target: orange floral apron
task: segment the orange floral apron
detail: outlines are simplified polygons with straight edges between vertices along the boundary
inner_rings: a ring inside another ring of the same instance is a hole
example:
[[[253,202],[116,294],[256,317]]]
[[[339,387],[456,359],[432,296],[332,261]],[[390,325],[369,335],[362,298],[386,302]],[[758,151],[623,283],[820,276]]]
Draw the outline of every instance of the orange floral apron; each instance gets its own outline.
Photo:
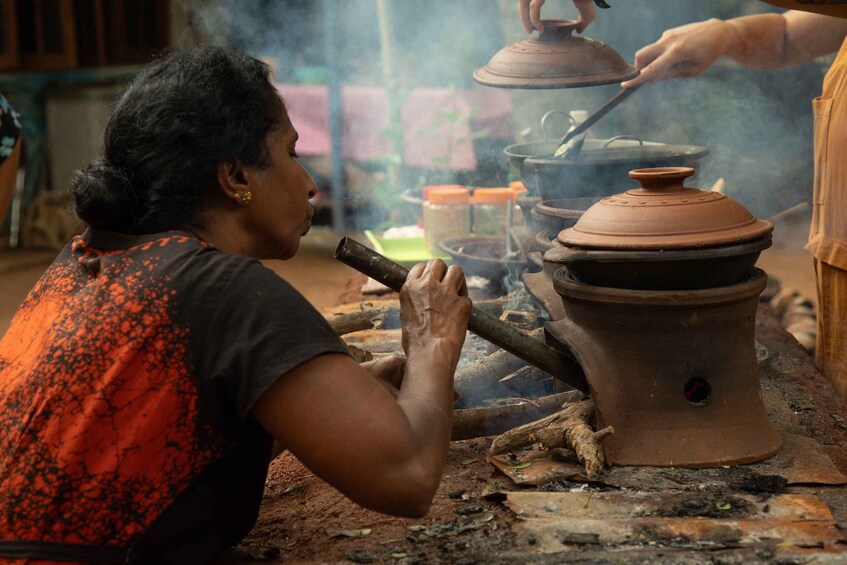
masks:
[[[815,174],[814,179],[812,224],[807,249],[814,255],[817,275],[818,307],[818,332],[816,350],[816,361],[823,374],[836,384],[842,398],[847,399],[847,40],[845,40],[834,63],[825,78],[822,95],[813,101],[814,118]]]

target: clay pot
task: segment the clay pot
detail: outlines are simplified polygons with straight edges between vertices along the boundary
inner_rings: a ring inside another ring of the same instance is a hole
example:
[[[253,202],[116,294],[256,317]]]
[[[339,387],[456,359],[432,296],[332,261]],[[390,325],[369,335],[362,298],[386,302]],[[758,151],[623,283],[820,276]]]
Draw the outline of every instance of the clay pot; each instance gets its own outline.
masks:
[[[535,249],[543,254],[554,247],[564,247],[556,240],[556,232],[551,230],[542,230],[535,235]]]
[[[689,249],[735,244],[769,236],[774,226],[769,222],[755,219],[741,204],[721,193],[685,187],[683,180],[695,174],[695,169],[686,167],[666,167],[634,170],[629,172],[630,178],[638,180],[642,186],[601,200],[584,213],[576,225],[561,232],[557,238],[564,246],[593,249],[648,250]]]
[[[494,87],[532,89],[568,88],[617,83],[638,76],[638,71],[631,65],[627,64],[615,50],[602,42],[580,35],[572,35],[579,22],[571,20],[544,20],[544,32],[535,37],[507,45],[493,56],[487,65],[475,71],[472,77],[480,84]]]
[[[719,193],[684,187],[683,180],[695,173],[691,168],[656,168],[631,171],[629,175],[642,183],[642,187],[601,200],[582,215],[575,225],[560,232],[557,240],[564,246],[546,251],[544,262],[566,268],[577,281],[601,286],[632,289],[676,290],[708,288],[734,284],[744,279],[755,264],[761,251],[771,246],[772,224],[755,218],[739,203]]]
[[[677,290],[690,290],[716,287],[738,283],[746,277],[755,264],[761,251],[771,246],[771,237],[767,236],[750,242],[709,248],[671,250],[659,252],[653,251],[601,250],[568,248],[563,246],[552,247],[544,254],[545,272],[552,273],[564,266],[577,281],[600,286],[631,289]]]
[[[542,200],[539,197],[531,195],[528,191],[524,191],[516,196],[516,204],[520,207],[525,223],[529,224],[529,220],[532,209]]]
[[[598,201],[600,197],[579,198],[541,201],[535,206],[530,216],[532,224],[533,231],[538,232],[542,230],[551,230],[557,233],[566,228],[574,225],[586,210]]]

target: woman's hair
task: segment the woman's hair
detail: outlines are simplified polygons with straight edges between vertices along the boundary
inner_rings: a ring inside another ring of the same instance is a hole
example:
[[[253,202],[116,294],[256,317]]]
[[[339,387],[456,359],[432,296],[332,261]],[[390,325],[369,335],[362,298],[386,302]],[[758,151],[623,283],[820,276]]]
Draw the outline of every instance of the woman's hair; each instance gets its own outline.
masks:
[[[271,162],[266,139],[286,118],[284,105],[270,81],[268,65],[236,51],[219,47],[202,47],[174,52],[146,67],[132,83],[118,102],[105,128],[103,156],[74,174],[71,186],[76,214],[91,227],[133,234],[142,234],[175,229],[195,216],[206,196],[217,183],[216,177],[219,163],[239,160],[245,165],[262,168]]]

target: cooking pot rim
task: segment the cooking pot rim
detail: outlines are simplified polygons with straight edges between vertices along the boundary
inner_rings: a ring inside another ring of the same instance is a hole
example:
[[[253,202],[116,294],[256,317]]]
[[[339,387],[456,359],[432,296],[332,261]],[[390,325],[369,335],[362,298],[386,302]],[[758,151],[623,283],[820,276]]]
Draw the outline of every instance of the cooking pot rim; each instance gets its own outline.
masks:
[[[559,140],[553,140],[548,139],[509,144],[503,149],[503,153],[510,158],[520,158],[532,163],[542,165],[562,166],[595,165],[598,161],[607,162],[622,162],[642,159],[673,158],[686,159],[703,157],[709,155],[710,151],[706,146],[690,144],[673,144],[646,140],[642,140],[643,145],[633,146],[614,146],[591,148],[583,148],[579,159],[565,159],[552,157],[553,153],[559,145]],[[592,140],[601,143],[608,143],[616,138],[602,139]],[[537,149],[544,148],[544,152]]]
[[[553,260],[552,254],[549,261],[565,265],[576,262],[620,263],[629,262],[667,262],[731,258],[753,253],[758,253],[772,246],[772,232],[751,240],[722,245],[709,247],[664,249],[626,249],[578,247],[570,245],[561,245],[557,252],[560,256],[557,260]]]
[[[688,161],[693,158],[701,158],[709,155],[709,149],[703,146],[691,145],[658,144],[633,147],[612,147],[582,151],[578,159],[557,158],[550,156],[530,156],[526,158],[525,165],[538,169],[549,167],[550,168],[593,166],[601,164],[623,163],[637,161],[661,161],[669,164],[678,161]]]
[[[761,293],[767,284],[767,274],[759,268],[753,267],[744,279],[736,283],[728,285],[695,289],[669,290],[631,289],[597,285],[578,281],[565,268],[559,269],[553,274],[553,284],[557,293],[568,301],[579,300],[601,303],[625,303],[638,306],[688,307],[698,305],[714,305],[738,302]],[[634,303],[633,299],[637,299],[638,304]]]

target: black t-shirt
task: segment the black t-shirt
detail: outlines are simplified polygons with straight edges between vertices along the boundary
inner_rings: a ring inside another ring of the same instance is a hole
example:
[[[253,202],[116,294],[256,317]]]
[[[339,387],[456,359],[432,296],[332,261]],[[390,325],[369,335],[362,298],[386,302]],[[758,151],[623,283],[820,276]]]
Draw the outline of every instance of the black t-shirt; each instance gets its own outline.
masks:
[[[0,539],[48,541],[129,549],[131,558],[162,563],[204,562],[243,537],[254,525],[269,463],[272,439],[249,415],[256,400],[278,378],[303,362],[325,353],[346,353],[345,347],[320,314],[289,284],[255,260],[222,252],[181,231],[134,237],[90,230],[70,242],[27,297],[0,344],[0,496]]]

